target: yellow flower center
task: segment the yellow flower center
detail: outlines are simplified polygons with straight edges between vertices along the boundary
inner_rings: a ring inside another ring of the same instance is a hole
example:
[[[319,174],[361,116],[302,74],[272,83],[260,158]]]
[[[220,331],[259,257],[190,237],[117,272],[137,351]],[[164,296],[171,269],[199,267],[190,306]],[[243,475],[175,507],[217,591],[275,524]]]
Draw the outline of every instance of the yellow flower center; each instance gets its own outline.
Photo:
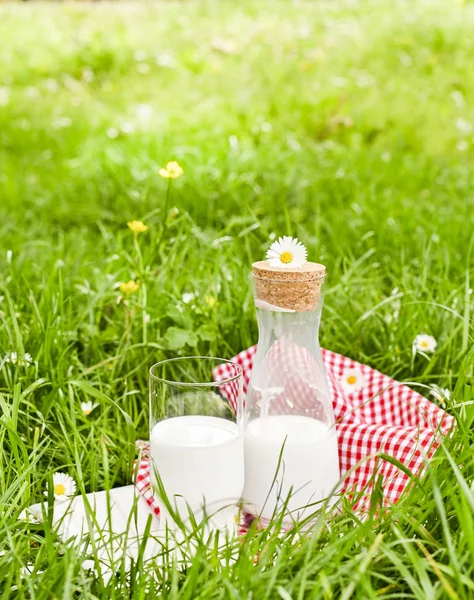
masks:
[[[293,259],[293,255],[291,252],[285,251],[280,256],[280,260],[285,264],[290,264]]]
[[[347,378],[347,383],[351,385],[355,384],[357,381],[357,377],[354,375],[349,375]]]
[[[60,484],[62,483],[58,484],[55,484],[54,489],[54,493],[57,495],[64,495],[66,490],[64,484]]]
[[[87,408],[85,409],[83,410],[85,411],[83,411],[85,415],[90,415],[91,411],[91,409]]]
[[[422,340],[424,341],[421,341],[420,346],[423,348],[428,348],[429,346],[428,342],[426,340]]]

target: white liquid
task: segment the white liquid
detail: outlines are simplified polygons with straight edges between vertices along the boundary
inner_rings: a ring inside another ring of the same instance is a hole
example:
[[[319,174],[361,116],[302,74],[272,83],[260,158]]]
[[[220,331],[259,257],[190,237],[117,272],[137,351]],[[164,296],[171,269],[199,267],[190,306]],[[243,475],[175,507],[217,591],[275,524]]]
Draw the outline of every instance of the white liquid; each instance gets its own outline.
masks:
[[[255,419],[249,423],[245,432],[245,484],[243,496],[251,511],[269,520],[277,507],[277,512],[291,493],[287,511],[291,512],[290,518],[301,518],[317,511],[318,505],[301,510],[308,505],[328,497],[339,480],[339,467],[336,431],[318,420],[302,416],[283,415]],[[279,470],[273,485],[280,455],[285,442]]]
[[[219,511],[213,518],[215,527],[224,527],[233,514],[235,505],[241,497],[244,483],[244,469],[243,438],[240,428],[234,423],[224,419],[215,417],[194,415],[170,418],[159,422],[153,427],[150,437],[150,453],[153,463],[159,474],[168,498],[184,521],[189,517],[188,504],[198,521],[203,515],[202,509],[204,505],[208,516]],[[163,504],[162,512],[166,519],[167,512]]]

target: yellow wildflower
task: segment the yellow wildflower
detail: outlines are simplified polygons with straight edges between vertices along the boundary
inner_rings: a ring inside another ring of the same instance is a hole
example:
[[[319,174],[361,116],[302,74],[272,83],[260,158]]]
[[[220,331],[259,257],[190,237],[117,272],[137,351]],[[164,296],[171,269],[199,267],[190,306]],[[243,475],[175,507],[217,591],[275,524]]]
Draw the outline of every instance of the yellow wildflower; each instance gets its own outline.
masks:
[[[126,295],[128,295],[132,294],[138,290],[140,286],[141,285],[137,282],[132,280],[130,281],[125,283],[125,282],[121,283],[119,288],[122,293]]]
[[[216,299],[212,296],[206,296],[205,301],[207,305],[211,308],[216,304]]]
[[[168,162],[165,168],[160,169],[159,174],[162,177],[168,179],[175,179],[181,176],[184,172],[182,168],[177,161],[172,161]]]
[[[145,232],[148,230],[148,226],[146,226],[142,221],[136,220],[132,220],[134,221],[128,221],[127,224],[130,229],[133,233],[137,235],[137,234]]]

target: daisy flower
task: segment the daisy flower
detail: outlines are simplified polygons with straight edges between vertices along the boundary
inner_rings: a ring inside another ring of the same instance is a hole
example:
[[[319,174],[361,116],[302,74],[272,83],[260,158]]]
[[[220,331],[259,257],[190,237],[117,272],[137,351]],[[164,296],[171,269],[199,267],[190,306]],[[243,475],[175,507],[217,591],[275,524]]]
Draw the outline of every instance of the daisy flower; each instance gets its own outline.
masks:
[[[81,409],[84,415],[89,416],[92,411],[99,405],[97,404],[92,403],[92,401],[88,401],[86,402],[81,402]]]
[[[67,474],[61,472],[53,473],[53,486],[54,496],[55,500],[65,500],[74,494],[76,490],[76,484],[72,477]]]
[[[11,351],[5,355],[4,360],[5,363],[10,363],[14,365],[21,366],[28,366],[35,365],[32,356],[28,353],[24,353],[23,357],[19,356],[17,352]]]
[[[415,351],[422,352],[434,352],[437,345],[437,341],[433,336],[425,334],[420,334],[415,337],[413,343],[413,347]]]
[[[349,394],[353,394],[358,392],[367,386],[368,382],[360,369],[354,368],[349,368],[344,371],[342,376],[340,382],[345,392]]]
[[[148,230],[148,226],[145,225],[142,221],[138,220],[127,221],[127,225],[132,232],[136,235],[140,233],[146,232]]]
[[[182,295],[182,299],[183,303],[188,304],[195,298],[196,294],[192,292],[187,292]]]
[[[285,268],[298,268],[304,265],[307,259],[307,251],[304,245],[295,238],[288,236],[284,236],[272,243],[266,255],[266,257],[271,267],[287,269]]]
[[[132,280],[128,282],[122,282],[119,287],[120,291],[121,292],[126,295],[129,295],[134,293],[139,290],[140,284],[137,282]]]
[[[441,406],[446,407],[446,401],[450,399],[451,395],[451,391],[447,388],[442,388],[432,383],[430,394],[439,402]]]
[[[31,523],[39,524],[41,521],[37,514],[36,514],[28,509],[23,509],[18,517],[19,519],[24,521],[28,521]]]
[[[162,178],[171,179],[175,179],[181,176],[184,172],[182,168],[177,161],[171,161],[167,163],[166,167],[159,170],[159,174]]]
[[[18,360],[18,356],[17,352],[13,351],[10,351],[5,355],[4,360],[5,363],[10,363],[16,365]]]

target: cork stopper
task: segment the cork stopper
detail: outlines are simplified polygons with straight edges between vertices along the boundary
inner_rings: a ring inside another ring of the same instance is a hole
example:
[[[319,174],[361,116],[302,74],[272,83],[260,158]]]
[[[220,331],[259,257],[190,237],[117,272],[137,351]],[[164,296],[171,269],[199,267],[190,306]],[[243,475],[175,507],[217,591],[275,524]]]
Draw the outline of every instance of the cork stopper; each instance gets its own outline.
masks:
[[[252,274],[255,286],[255,296],[256,304],[269,309],[285,309],[291,311],[301,312],[313,310],[317,307],[321,292],[321,288],[326,274],[325,266],[317,263],[307,262],[302,267],[291,269],[284,269],[270,266],[268,261],[260,261],[252,264]]]

